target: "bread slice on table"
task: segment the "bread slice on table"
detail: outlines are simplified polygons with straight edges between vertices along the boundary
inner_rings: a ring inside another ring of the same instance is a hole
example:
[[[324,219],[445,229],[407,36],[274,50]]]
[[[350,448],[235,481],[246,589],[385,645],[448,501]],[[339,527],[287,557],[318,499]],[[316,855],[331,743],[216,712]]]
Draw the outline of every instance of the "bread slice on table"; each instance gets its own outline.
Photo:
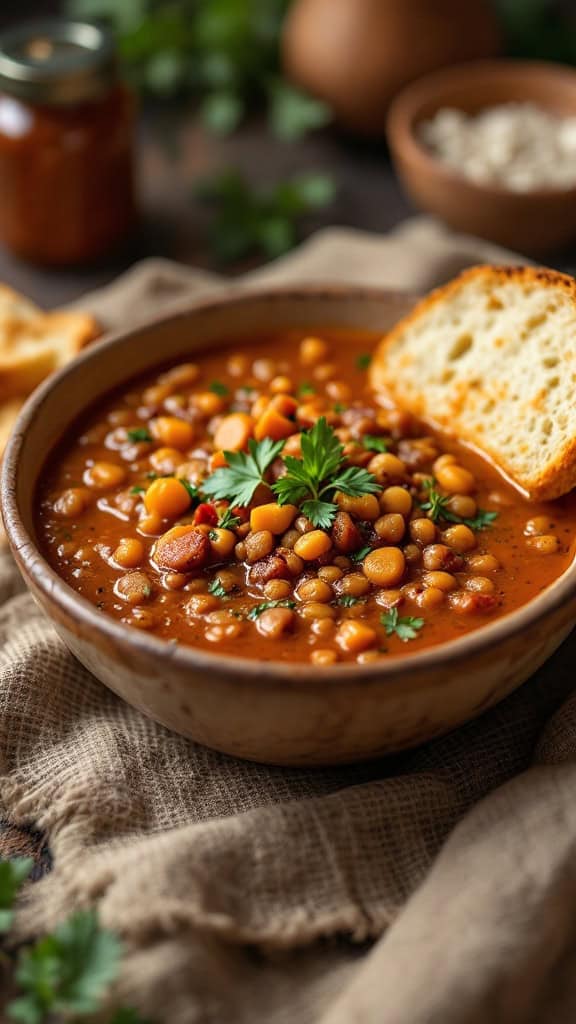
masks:
[[[56,312],[46,313],[34,304],[7,286],[0,284],[0,458],[13,423],[26,397],[52,372],[71,360],[83,347],[98,334],[98,327],[95,320],[89,315],[75,312]]]
[[[384,391],[394,403],[481,451],[533,500],[551,500],[576,487],[576,280],[551,270],[528,267],[479,266],[471,269],[423,299],[381,342],[371,363],[370,382],[375,391]]]
[[[96,336],[97,327],[93,317],[82,313],[70,312],[45,313],[32,303],[8,287],[0,284],[0,400],[30,393],[49,373],[63,365],[76,355],[86,343]]]

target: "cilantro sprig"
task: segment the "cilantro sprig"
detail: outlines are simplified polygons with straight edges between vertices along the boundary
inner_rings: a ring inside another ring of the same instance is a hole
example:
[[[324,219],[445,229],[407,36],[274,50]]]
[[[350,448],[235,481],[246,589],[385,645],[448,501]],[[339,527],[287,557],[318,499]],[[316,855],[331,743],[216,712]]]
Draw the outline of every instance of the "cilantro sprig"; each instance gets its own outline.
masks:
[[[252,621],[256,620],[264,612],[270,609],[279,608],[287,608],[292,609],[296,607],[296,603],[292,600],[288,599],[277,599],[275,600],[265,601],[251,608],[247,615],[247,618]]]
[[[130,441],[134,443],[141,442],[152,442],[153,438],[146,427],[139,427],[135,428],[127,429],[127,436]]]
[[[362,437],[363,447],[368,451],[379,453],[387,453],[392,442],[390,438],[367,434]]]
[[[202,483],[202,490],[204,495],[214,500],[227,500],[232,506],[247,507],[250,503],[258,486],[265,482],[265,474],[284,447],[284,440],[274,442],[268,437],[259,442],[252,439],[248,442],[248,453],[224,451],[227,466],[219,468]]]
[[[219,517],[217,526],[222,529],[234,530],[241,522],[240,518],[234,515],[231,508],[227,507]]]
[[[399,617],[398,607],[394,607],[381,615],[381,623],[385,627],[386,636],[396,634],[404,643],[417,638],[419,631],[424,627],[424,619],[410,616]]]
[[[99,1013],[107,1004],[109,990],[119,971],[123,949],[122,944],[114,932],[102,927],[96,910],[80,910],[69,917],[52,932],[40,938],[31,945],[20,947],[15,956],[14,976],[16,995],[5,1007],[6,1019],[23,1024],[46,1024],[57,1019],[74,1020]],[[15,858],[10,860],[0,859],[0,931],[6,933],[12,925],[15,901],[20,889],[32,870],[32,858]],[[104,1017],[98,1016],[105,1024],[150,1024],[132,1007],[119,1007]]]
[[[220,598],[225,599],[229,597],[228,593],[222,584],[221,580],[217,577],[213,578],[208,585],[208,592],[214,596]]]
[[[441,495],[436,487],[434,478],[429,478],[424,483],[424,488],[427,494],[427,501],[421,504],[421,508],[434,523],[441,519],[447,522],[466,525],[471,529],[477,531],[491,526],[498,516],[497,512],[478,509],[476,515],[470,518],[461,517],[450,510],[449,505],[450,497]]]
[[[321,417],[310,430],[303,432],[301,436],[302,460],[289,455],[284,458],[286,473],[272,487],[280,505],[289,503],[301,506],[302,512],[316,527],[329,528],[333,523],[338,507],[332,500],[337,491],[355,497],[378,492],[379,486],[374,475],[364,469],[352,466],[344,468],[344,448],[325,418]]]
[[[29,876],[34,864],[32,858],[14,858],[13,860],[0,860],[0,935],[8,932],[12,926],[14,913],[13,906],[18,892],[22,884]]]

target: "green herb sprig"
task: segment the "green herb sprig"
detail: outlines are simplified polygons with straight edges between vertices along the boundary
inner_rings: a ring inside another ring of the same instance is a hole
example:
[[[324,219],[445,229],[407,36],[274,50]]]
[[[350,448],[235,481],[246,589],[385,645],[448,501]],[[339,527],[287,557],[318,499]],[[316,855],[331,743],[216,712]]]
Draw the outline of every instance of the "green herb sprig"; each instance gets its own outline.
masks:
[[[296,603],[289,599],[278,599],[263,602],[251,608],[247,615],[247,619],[254,621],[264,612],[270,609],[279,608],[286,608],[293,609],[296,607]]]
[[[427,501],[421,504],[421,508],[433,522],[437,522],[441,519],[447,522],[466,525],[471,529],[477,531],[491,526],[498,516],[497,512],[478,509],[476,515],[471,518],[462,517],[452,512],[448,506],[451,497],[441,495],[437,489],[433,478],[429,478],[423,485],[427,493]]]
[[[285,80],[281,73],[280,44],[281,31],[289,0],[115,0],[67,0],[66,11],[73,17],[85,20],[103,19],[115,30],[124,67],[135,86],[145,93],[164,99],[190,94],[197,99],[204,125],[215,134],[225,135],[235,130],[250,110],[263,106],[267,109],[269,126],[278,138],[293,140],[328,123],[332,114],[326,103],[312,98]]]
[[[400,617],[397,606],[381,614],[381,622],[385,629],[386,635],[396,634],[404,643],[417,638],[419,632],[423,627],[425,623],[424,619],[410,616]]]
[[[219,578],[215,577],[216,578],[212,579],[208,585],[208,592],[214,596],[222,599],[226,599],[230,596],[223,586]]]
[[[130,441],[134,443],[143,442],[152,442],[153,439],[149,431],[146,427],[138,427],[127,430],[127,436]]]
[[[333,181],[325,175],[310,174],[279,182],[271,187],[254,188],[238,171],[231,170],[202,183],[197,189],[197,196],[212,208],[213,213],[209,238],[210,247],[216,261],[223,264],[230,263],[251,255],[262,255],[271,259],[281,255],[293,247],[298,239],[298,226],[302,217],[308,213],[324,208],[334,200],[335,188]]]
[[[390,438],[367,434],[362,437],[362,443],[364,448],[369,451],[377,453],[387,453],[392,442]]]
[[[107,1003],[109,990],[119,971],[123,949],[121,942],[113,932],[101,926],[96,910],[80,910],[72,915],[54,930],[30,945],[21,947],[17,950],[14,977],[18,994],[5,1007],[7,1019],[22,1024],[49,1024],[57,1019],[73,1020],[100,1013]],[[15,899],[33,866],[33,861],[27,857],[0,861],[0,931],[7,933],[13,921]],[[98,1018],[108,1024],[150,1024],[132,1007],[119,1007],[107,1016]]]
[[[241,519],[233,514],[232,509],[228,506],[220,516],[218,522],[218,527],[222,529],[234,530],[241,523]]]
[[[355,498],[377,492],[380,488],[373,474],[364,469],[352,466],[345,468],[344,448],[325,418],[321,417],[310,430],[303,432],[301,436],[302,460],[289,455],[284,458],[286,474],[278,479],[272,488],[280,504],[301,504],[302,513],[317,527],[328,529],[332,524],[339,507],[332,500],[337,491]]]
[[[284,440],[274,442],[268,437],[259,442],[252,439],[248,442],[248,453],[224,451],[228,465],[217,469],[202,484],[203,495],[214,500],[227,500],[232,506],[247,507],[250,503],[258,486],[265,482],[265,474],[273,462],[280,454],[284,446]]]

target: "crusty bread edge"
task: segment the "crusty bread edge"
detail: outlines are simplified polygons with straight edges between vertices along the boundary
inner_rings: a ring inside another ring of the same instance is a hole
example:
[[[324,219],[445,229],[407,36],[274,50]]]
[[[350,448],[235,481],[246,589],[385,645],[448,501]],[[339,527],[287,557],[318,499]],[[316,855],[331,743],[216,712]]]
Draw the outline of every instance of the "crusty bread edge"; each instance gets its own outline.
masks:
[[[416,304],[414,308],[385,335],[375,352],[369,372],[369,384],[376,391],[385,391],[395,403],[417,416],[429,420],[420,404],[407,398],[392,377],[386,374],[386,351],[388,346],[399,340],[406,329],[431,307],[447,301],[471,280],[480,279],[500,284],[510,280],[539,286],[550,289],[560,288],[572,304],[574,310],[576,331],[576,280],[568,275],[544,267],[479,265],[468,269],[446,284],[435,289]],[[493,465],[532,500],[552,500],[566,493],[576,486],[576,437],[564,447],[557,457],[536,479],[528,491],[515,480],[512,472],[501,452],[483,443],[480,449],[473,439],[460,431],[461,440],[472,444],[480,454],[485,454]],[[440,424],[441,430],[446,430],[446,424]]]

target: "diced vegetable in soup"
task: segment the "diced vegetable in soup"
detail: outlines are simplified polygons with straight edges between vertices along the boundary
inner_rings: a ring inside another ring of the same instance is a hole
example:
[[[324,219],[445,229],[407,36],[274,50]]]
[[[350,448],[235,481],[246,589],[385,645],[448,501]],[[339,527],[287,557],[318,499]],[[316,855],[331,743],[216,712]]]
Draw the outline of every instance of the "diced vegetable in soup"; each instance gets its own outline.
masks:
[[[215,350],[135,382],[91,412],[54,454],[40,482],[37,526],[46,555],[57,572],[104,614],[157,636],[223,654],[266,660],[310,662],[321,667],[352,661],[364,664],[451,641],[522,605],[557,578],[573,558],[576,505],[573,495],[547,506],[525,502],[492,468],[455,442],[447,442],[401,411],[383,406],[367,388],[366,373],[376,338],[363,332],[325,331],[312,334],[290,332]]]

